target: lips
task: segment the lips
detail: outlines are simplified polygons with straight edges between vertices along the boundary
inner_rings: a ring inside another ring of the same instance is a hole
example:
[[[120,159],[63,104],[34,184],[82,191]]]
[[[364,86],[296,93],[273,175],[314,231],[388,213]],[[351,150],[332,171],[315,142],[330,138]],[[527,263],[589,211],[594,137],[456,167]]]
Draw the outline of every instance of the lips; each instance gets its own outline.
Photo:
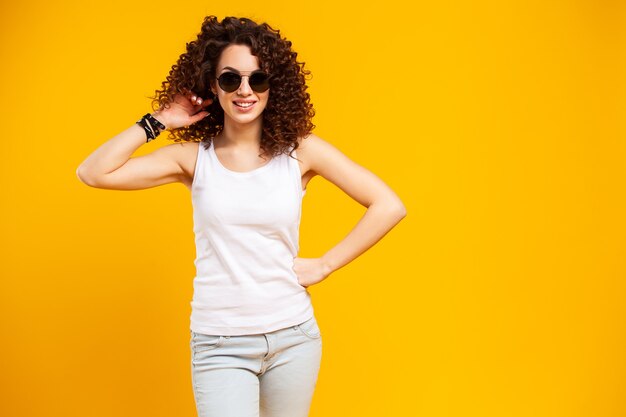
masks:
[[[233,101],[235,107],[238,112],[243,113],[247,113],[252,111],[256,106],[257,101]],[[237,103],[252,103],[247,105],[242,106]]]
[[[255,101],[246,101],[240,100],[242,101],[233,101],[234,104],[237,105],[243,104],[243,106],[239,106],[243,108],[249,107],[255,103],[257,102]]]

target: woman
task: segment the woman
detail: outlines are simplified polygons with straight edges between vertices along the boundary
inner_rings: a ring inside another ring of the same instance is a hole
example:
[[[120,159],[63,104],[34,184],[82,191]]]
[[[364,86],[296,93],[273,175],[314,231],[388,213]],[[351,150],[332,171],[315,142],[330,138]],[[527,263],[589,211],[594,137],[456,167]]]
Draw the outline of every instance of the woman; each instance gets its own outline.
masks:
[[[311,133],[314,112],[306,91],[304,64],[297,61],[290,42],[265,23],[258,24],[249,19],[228,17],[219,22],[215,16],[207,16],[197,39],[189,44],[152,100],[154,111],[95,150],[76,170],[80,180],[93,187],[123,190],[143,189],[180,181],[190,189],[193,203],[196,256],[190,333],[192,383],[199,416],[240,417],[246,416],[289,417],[307,416],[320,367],[322,342],[307,287],[318,283],[371,247],[405,216],[406,210],[397,195],[374,174],[354,162],[329,143]],[[320,258],[297,258],[301,204],[308,182],[317,174],[330,181],[368,209],[353,231]],[[165,129],[176,142],[139,157],[130,157],[142,144],[155,138]],[[346,95],[341,98],[347,101],[362,98]]]

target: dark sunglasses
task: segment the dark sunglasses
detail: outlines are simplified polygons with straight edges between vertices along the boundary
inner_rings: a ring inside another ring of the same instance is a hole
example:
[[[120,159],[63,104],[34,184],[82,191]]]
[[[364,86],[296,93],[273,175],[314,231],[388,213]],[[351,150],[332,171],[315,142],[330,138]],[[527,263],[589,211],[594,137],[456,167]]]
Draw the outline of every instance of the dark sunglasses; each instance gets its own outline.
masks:
[[[239,88],[243,77],[245,76],[249,77],[248,82],[252,90],[259,93],[266,91],[269,87],[269,82],[270,76],[262,70],[252,71],[251,75],[243,75],[233,72],[226,72],[221,74],[218,79],[219,86],[226,92],[233,92]]]

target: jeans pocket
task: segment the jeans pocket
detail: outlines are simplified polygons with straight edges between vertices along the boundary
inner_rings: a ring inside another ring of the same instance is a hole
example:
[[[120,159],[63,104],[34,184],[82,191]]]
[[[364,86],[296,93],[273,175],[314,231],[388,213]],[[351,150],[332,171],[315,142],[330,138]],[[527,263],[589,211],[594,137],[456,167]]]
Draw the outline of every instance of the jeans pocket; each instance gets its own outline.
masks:
[[[205,351],[214,349],[222,345],[224,340],[224,336],[218,335],[208,335],[200,333],[192,332],[191,346],[194,353],[200,353]]]
[[[319,339],[321,336],[321,332],[316,320],[315,316],[296,326],[302,333],[309,338],[314,339]]]

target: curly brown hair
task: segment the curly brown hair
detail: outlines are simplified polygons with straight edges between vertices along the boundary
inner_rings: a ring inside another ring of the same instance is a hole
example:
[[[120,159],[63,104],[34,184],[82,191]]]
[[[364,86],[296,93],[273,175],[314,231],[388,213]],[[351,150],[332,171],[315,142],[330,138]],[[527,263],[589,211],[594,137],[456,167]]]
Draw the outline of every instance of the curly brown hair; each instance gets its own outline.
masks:
[[[258,57],[261,69],[270,74],[270,93],[267,105],[263,112],[261,146],[263,152],[273,156],[298,148],[298,138],[305,138],[315,127],[311,120],[315,114],[306,85],[306,76],[310,75],[310,71],[304,69],[304,62],[297,62],[297,53],[291,49],[292,42],[280,36],[280,31],[274,29],[267,23],[258,24],[250,19],[242,17],[225,17],[220,23],[216,16],[210,15],[205,17],[196,40],[187,43],[185,53],[181,54],[176,64],[172,66],[170,73],[152,98],[153,112],[168,107],[175,95],[190,91],[204,98],[210,97],[214,100],[205,110],[210,114],[192,125],[170,130],[168,137],[176,142],[204,142],[207,148],[213,138],[221,132],[224,126],[224,112],[219,102],[210,89],[210,81],[215,80],[217,64],[223,50],[231,44],[248,45],[254,56]]]

